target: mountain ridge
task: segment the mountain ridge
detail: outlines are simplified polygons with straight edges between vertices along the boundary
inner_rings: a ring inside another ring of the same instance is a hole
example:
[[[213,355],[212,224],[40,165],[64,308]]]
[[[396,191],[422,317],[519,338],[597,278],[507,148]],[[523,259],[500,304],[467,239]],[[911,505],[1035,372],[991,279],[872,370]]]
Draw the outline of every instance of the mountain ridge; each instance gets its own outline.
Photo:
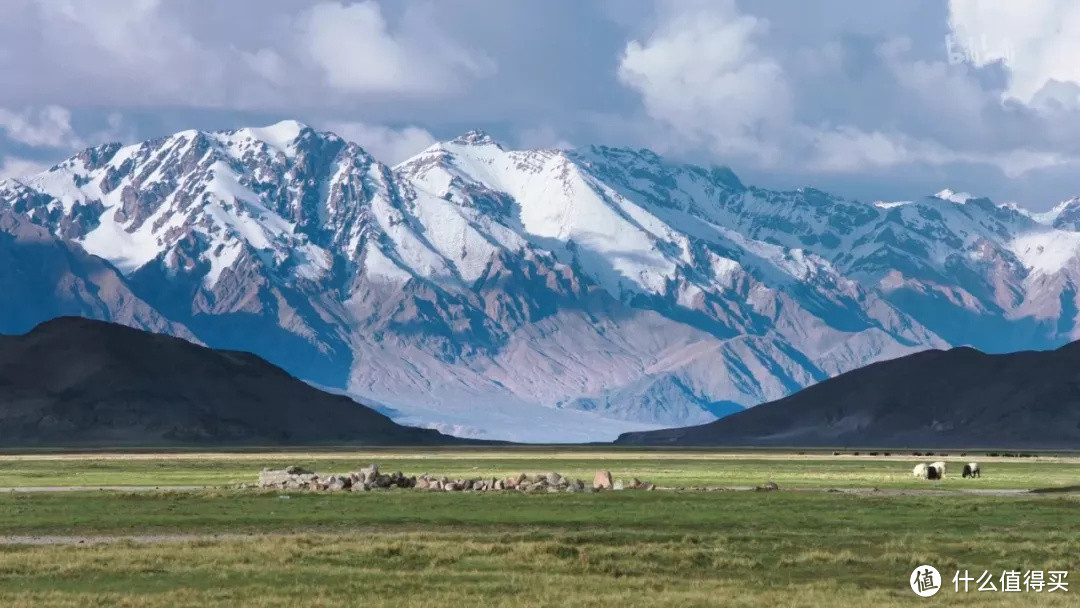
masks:
[[[386,406],[406,422],[461,429],[472,436],[544,441],[592,441],[623,432],[712,420],[715,413],[768,401],[860,365],[925,349],[972,343],[991,350],[1054,347],[1076,334],[1076,257],[1080,236],[1067,223],[1069,204],[1042,218],[985,200],[951,194],[892,203],[849,201],[812,188],[780,192],[744,185],[730,169],[673,163],[647,150],[594,146],[572,150],[510,150],[479,131],[435,145],[394,167],[384,166],[356,145],[291,120],[267,127],[215,132],[186,131],[146,142],[90,148],[36,177],[0,182],[0,206],[58,239],[107,261],[141,300],[178,329],[211,346],[256,352],[304,379]]]
[[[317,390],[251,353],[211,349],[183,339],[80,317],[58,317],[41,323],[23,335],[0,335],[0,441],[4,446],[241,445],[365,444],[369,445],[456,444],[465,442],[428,429],[407,428],[346,397]]]
[[[925,351],[888,361],[877,362],[823,381],[787,397],[740,412],[705,425],[623,434],[616,441],[617,445],[839,447],[904,448],[975,448],[1074,449],[1080,440],[1080,341],[1053,350],[991,355],[970,347]]]

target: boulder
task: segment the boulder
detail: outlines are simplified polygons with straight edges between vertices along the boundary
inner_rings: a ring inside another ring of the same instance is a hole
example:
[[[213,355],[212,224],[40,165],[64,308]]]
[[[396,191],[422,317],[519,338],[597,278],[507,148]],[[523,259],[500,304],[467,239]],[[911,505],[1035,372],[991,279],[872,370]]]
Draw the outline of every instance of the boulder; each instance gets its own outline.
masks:
[[[548,472],[545,476],[546,480],[549,485],[558,486],[563,479],[559,473],[551,471],[553,472]]]
[[[615,480],[611,488],[613,490],[624,490],[624,483],[622,479],[617,479],[619,480]]]
[[[597,471],[594,477],[593,484],[593,488],[598,489],[609,489],[613,488],[611,473],[607,471]]]
[[[520,473],[514,480],[514,486],[518,486],[528,481],[528,477],[525,473]]]
[[[774,481],[769,481],[761,486],[757,486],[756,490],[761,491],[774,491],[778,490],[778,486]]]
[[[296,465],[292,465],[285,468],[284,472],[290,475],[304,475],[311,474],[314,472],[312,471]]]
[[[265,468],[259,474],[258,487],[285,487],[292,480],[292,476],[283,470],[274,470]]]
[[[449,482],[443,486],[445,491],[457,491],[461,489],[459,485],[455,482]]]

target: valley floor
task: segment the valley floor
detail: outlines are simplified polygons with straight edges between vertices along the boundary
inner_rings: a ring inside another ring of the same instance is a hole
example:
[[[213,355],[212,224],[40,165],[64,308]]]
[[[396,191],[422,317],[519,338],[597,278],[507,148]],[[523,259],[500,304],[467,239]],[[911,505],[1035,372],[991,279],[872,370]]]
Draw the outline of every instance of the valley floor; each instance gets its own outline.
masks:
[[[32,454],[0,457],[0,485],[202,485],[253,481],[260,467],[296,463],[323,471],[351,471],[374,460],[385,471],[479,476],[551,470],[585,478],[600,468],[670,486],[743,486],[776,480],[780,492],[607,492],[596,494],[450,493],[407,490],[355,493],[283,493],[225,488],[200,490],[0,493],[0,606],[207,606],[211,605],[314,606],[907,606],[919,600],[908,587],[909,572],[919,564],[935,564],[946,580],[936,604],[979,606],[1076,605],[1075,590],[1051,593],[954,592],[951,579],[955,571],[1067,570],[1080,581],[1080,535],[1071,524],[1080,508],[1080,497],[1074,493],[979,495],[947,490],[1069,486],[1080,480],[1080,462],[1073,458],[983,458],[983,479],[918,482],[910,478],[911,456],[863,457],[810,454],[551,450],[381,451],[369,452],[77,455]],[[909,492],[910,488],[941,488],[943,492]]]
[[[947,456],[915,456],[909,451],[854,455],[849,450],[834,457],[831,450],[806,452],[618,449],[604,448],[435,448],[267,451],[259,450],[224,452],[156,451],[0,454],[0,487],[217,486],[253,483],[261,467],[280,468],[296,464],[322,472],[348,472],[375,462],[383,472],[401,471],[410,476],[425,473],[455,477],[506,476],[551,471],[590,481],[597,470],[609,470],[616,479],[636,477],[664,487],[753,487],[771,479],[783,489],[836,488],[946,490],[1027,489],[1080,485],[1080,454],[1045,454],[1023,457],[987,456],[987,451],[952,452]],[[951,467],[945,480],[929,482],[912,478],[911,469],[917,462],[948,461]],[[983,478],[972,480],[962,479],[959,474],[964,462],[981,462]]]

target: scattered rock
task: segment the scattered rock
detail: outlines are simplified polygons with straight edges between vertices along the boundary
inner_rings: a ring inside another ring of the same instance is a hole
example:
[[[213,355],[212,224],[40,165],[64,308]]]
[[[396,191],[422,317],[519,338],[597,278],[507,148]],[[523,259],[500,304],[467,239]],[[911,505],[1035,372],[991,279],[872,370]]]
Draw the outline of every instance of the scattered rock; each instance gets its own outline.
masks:
[[[594,477],[593,484],[594,489],[613,489],[613,484],[611,474],[609,471],[597,471]]]
[[[531,477],[523,473],[511,478],[457,479],[437,478],[426,473],[419,476],[406,477],[401,471],[388,474],[379,473],[375,464],[353,472],[322,476],[297,466],[292,466],[279,470],[264,468],[259,473],[258,484],[242,484],[252,487],[286,490],[335,491],[356,491],[389,490],[412,488],[442,491],[465,491],[484,492],[502,490],[516,490],[526,492],[573,492],[596,491],[603,489],[630,489],[649,490],[654,489],[655,485],[633,478],[628,484],[622,481],[612,482],[610,472],[597,472],[591,487],[579,479],[572,479],[553,471]]]
[[[774,481],[769,481],[764,484],[755,488],[758,491],[774,491],[778,490],[778,486]]]

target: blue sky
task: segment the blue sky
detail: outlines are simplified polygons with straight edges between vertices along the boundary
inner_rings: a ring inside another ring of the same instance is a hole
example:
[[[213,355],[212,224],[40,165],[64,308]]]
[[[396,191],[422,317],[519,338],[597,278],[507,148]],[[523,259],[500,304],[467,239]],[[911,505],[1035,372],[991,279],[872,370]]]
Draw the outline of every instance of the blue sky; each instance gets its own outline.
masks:
[[[231,128],[295,118],[355,140],[386,162],[396,162],[438,140],[480,127],[512,146],[575,146],[596,143],[642,147],[695,163],[729,165],[748,183],[783,188],[810,185],[864,200],[913,198],[947,187],[1043,210],[1080,192],[1080,3],[1067,0],[1000,2],[994,0],[822,1],[574,0],[413,0],[409,2],[256,0],[6,0],[0,27],[0,175],[15,175],[38,169],[84,146],[110,141],[135,141],[187,128]]]

